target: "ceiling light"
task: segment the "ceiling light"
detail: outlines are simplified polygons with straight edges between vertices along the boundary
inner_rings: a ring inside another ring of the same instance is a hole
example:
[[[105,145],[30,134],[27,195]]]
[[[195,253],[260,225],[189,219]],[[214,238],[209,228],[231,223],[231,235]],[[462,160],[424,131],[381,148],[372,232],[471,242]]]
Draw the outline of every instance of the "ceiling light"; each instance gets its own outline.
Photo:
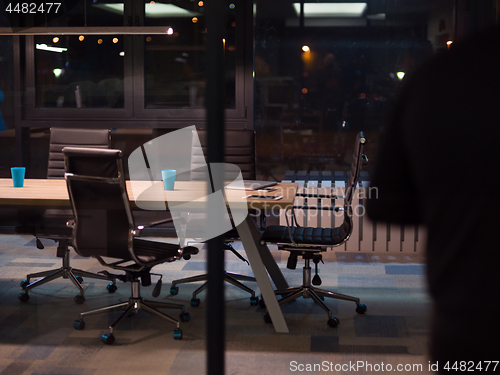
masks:
[[[45,44],[36,44],[36,49],[41,50],[56,52],[61,53],[67,51],[67,48],[57,47],[52,47],[48,46]]]
[[[154,3],[155,4],[147,3],[145,5],[145,16],[149,18],[177,17],[192,17],[196,15],[200,15],[200,13],[190,11],[172,4]],[[124,3],[118,4],[92,4],[92,6],[109,11],[113,13],[123,15],[124,11]]]
[[[304,3],[304,17],[316,17],[320,18],[333,17],[362,17],[365,12],[367,7],[367,3]],[[300,3],[294,3],[293,5],[297,16],[300,16]]]

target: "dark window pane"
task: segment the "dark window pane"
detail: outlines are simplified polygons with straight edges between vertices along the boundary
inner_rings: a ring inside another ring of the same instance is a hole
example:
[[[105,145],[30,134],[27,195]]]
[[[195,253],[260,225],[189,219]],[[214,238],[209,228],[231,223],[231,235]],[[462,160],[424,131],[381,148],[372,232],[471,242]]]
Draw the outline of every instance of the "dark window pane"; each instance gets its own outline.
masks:
[[[124,108],[124,35],[105,35],[101,36],[91,35],[67,35],[65,36],[35,36],[36,90],[37,108],[46,108],[61,107],[68,108]]]
[[[255,29],[255,119],[260,170],[265,174],[271,173],[278,178],[288,170],[323,170],[348,172],[355,134],[362,129],[370,141],[365,152],[374,160],[374,148],[379,130],[383,126],[395,97],[404,83],[404,75],[408,76],[437,50],[447,48],[446,41],[455,39],[454,7],[452,2],[435,3],[427,0],[378,0],[357,3],[332,1],[304,2],[302,17],[300,1],[282,0],[279,7],[273,1],[256,0]]]
[[[145,79],[145,108],[204,108],[205,102],[205,71],[206,51],[205,46],[206,26],[202,1],[181,0],[171,4],[145,2],[145,26],[166,26],[167,35],[144,35],[145,55],[144,63]],[[235,55],[236,51],[235,24],[235,14],[236,8],[228,2],[228,18],[226,30],[225,49],[226,91],[226,109],[235,108]]]

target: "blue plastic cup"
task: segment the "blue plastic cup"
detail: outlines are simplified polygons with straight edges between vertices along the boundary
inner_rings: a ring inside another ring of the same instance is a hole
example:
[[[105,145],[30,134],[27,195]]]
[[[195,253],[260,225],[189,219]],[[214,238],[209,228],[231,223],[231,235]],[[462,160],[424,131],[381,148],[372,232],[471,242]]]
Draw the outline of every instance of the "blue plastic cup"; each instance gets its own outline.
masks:
[[[11,173],[13,181],[13,186],[16,187],[23,187],[24,183],[25,173],[25,167],[12,167],[11,169]]]
[[[161,172],[162,174],[162,178],[163,182],[164,190],[174,190],[175,179],[176,175],[176,170],[163,170]]]

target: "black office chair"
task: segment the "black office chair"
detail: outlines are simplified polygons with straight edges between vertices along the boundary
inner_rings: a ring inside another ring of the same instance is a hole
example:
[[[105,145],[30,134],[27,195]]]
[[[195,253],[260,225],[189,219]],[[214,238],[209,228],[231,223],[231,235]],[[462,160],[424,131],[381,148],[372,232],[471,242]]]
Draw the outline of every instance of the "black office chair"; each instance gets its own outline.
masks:
[[[225,162],[237,165],[240,169],[244,179],[255,179],[255,135],[253,130],[226,129],[224,133],[225,135]],[[197,130],[201,148],[201,150],[194,141],[191,156],[191,180],[204,180],[205,178],[202,166],[206,165],[205,153],[207,152],[208,143],[207,130]],[[244,281],[257,282],[254,277],[234,273],[225,271],[223,280],[247,292],[251,295],[250,300],[250,305],[257,305],[260,299],[254,294],[256,292],[239,281]],[[233,224],[233,229],[224,234],[224,240],[223,249],[231,252],[239,259],[248,263],[248,261],[231,245],[234,241],[239,240],[239,236]],[[179,284],[195,282],[208,280],[208,274],[203,274],[172,281],[170,292],[173,295],[177,295],[179,291]],[[196,307],[200,306],[200,299],[196,296],[207,288],[208,283],[205,282],[193,292],[192,298],[190,302],[191,306]]]
[[[57,244],[57,257],[62,258],[62,267],[30,274],[20,284],[24,291],[17,297],[23,302],[29,301],[28,291],[60,277],[71,280],[81,292],[73,298],[78,305],[85,302],[83,283],[83,277],[112,281],[107,287],[108,292],[112,293],[116,291],[115,277],[88,272],[70,267],[69,247],[72,243],[72,231],[66,224],[73,216],[72,209],[48,209],[30,224],[17,228],[17,233],[30,233],[36,237],[36,245],[38,249],[45,249],[40,239],[41,238],[54,240]],[[110,133],[108,129],[83,129],[61,128],[51,128],[47,175],[47,179],[64,179],[64,157],[62,151],[65,146],[85,147],[105,149],[110,148]],[[38,279],[33,282],[29,282],[32,279]]]
[[[122,155],[120,150],[104,150],[67,147],[63,149],[67,171],[65,175],[74,214],[73,231],[73,245],[78,255],[95,257],[102,265],[117,270],[124,271],[125,275],[115,275],[118,280],[131,283],[131,296],[128,301],[81,313],[80,318],[74,322],[74,328],[80,330],[85,327],[84,317],[114,310],[125,310],[109,328],[111,333],[102,335],[102,341],[108,345],[114,342],[114,328],[123,318],[141,309],[175,324],[174,339],[182,339],[182,333],[179,322],[155,308],[168,308],[181,309],[179,321],[189,321],[190,317],[183,305],[143,300],[140,294],[140,280],[143,286],[151,285],[151,268],[158,264],[188,257],[198,252],[198,248],[192,247],[179,248],[180,245],[151,241],[137,237],[141,229],[135,228],[124,178]],[[153,292],[153,296],[159,296],[161,285],[161,277]]]
[[[306,197],[327,198],[344,198],[344,207],[311,207],[293,206],[297,209],[326,209],[344,212],[342,224],[337,228],[303,227],[299,226],[292,209],[291,224],[287,216],[287,226],[280,225],[267,227],[261,238],[262,244],[277,244],[279,249],[291,252],[290,253],[286,268],[295,269],[299,255],[306,262],[303,271],[303,286],[274,291],[276,295],[281,295],[280,305],[294,300],[301,296],[305,298],[311,298],[328,313],[328,325],[335,328],[339,323],[339,319],[333,316],[331,310],[321,301],[326,297],[356,302],[356,310],[357,314],[364,314],[368,308],[360,302],[359,298],[332,292],[311,286],[311,273],[310,260],[314,261],[316,268],[316,273],[312,281],[312,285],[321,285],[321,280],[317,272],[317,266],[321,259],[321,253],[332,247],[340,246],[348,240],[353,230],[352,209],[352,200],[357,187],[357,183],[363,160],[367,158],[362,153],[366,139],[361,131],[356,139],[351,168],[346,188],[345,197],[301,194]],[[264,318],[267,323],[272,322],[267,312]]]

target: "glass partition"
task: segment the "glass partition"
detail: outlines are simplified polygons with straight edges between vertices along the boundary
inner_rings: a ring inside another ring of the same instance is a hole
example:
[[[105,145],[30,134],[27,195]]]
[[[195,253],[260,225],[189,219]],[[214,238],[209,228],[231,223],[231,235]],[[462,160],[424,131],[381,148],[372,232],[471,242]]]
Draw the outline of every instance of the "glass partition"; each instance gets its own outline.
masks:
[[[45,14],[38,14],[39,19],[38,26],[59,27],[64,27],[68,26],[72,27],[93,26],[124,26],[124,1],[114,0],[67,0],[62,2],[58,12],[54,14],[55,7],[60,3],[55,3],[54,7],[49,15],[46,11]]]
[[[400,88],[413,71],[435,54],[446,50],[457,40],[469,33],[480,3],[489,15],[493,14],[493,2],[474,2],[459,0],[374,0],[358,2],[280,0],[276,1],[254,0],[255,37],[255,126],[257,134],[257,154],[259,171],[263,177],[282,179],[287,171],[347,171],[356,133],[362,129],[369,140],[365,153],[374,160],[379,130],[385,122]]]
[[[87,35],[35,36],[35,43],[36,108],[124,108],[124,35]]]
[[[205,86],[206,82],[205,69],[206,55],[205,38],[207,32],[203,1],[180,0],[173,3],[145,2],[145,26],[168,26],[166,35],[144,35],[144,74],[145,100],[144,104],[146,109],[177,109],[181,108],[194,109],[201,109],[205,107]],[[226,109],[234,109],[236,105],[235,100],[235,59],[236,48],[235,17],[236,5],[227,1],[228,15],[225,44],[226,94]]]

